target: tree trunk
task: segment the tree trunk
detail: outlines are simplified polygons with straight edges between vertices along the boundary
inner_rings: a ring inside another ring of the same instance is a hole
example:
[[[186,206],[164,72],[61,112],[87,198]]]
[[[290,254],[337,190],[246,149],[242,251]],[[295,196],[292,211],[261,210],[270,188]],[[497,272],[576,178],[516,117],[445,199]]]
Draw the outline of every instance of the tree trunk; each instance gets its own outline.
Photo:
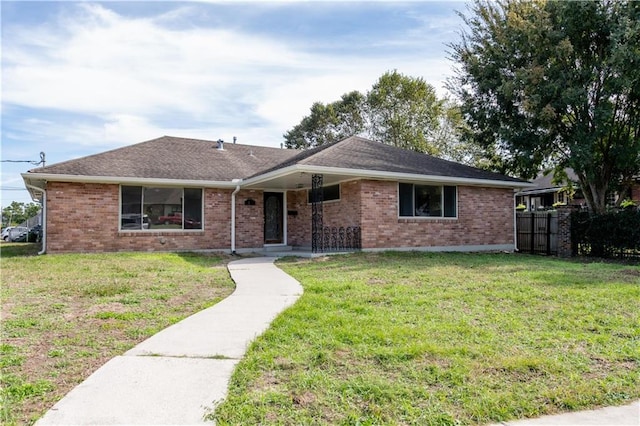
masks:
[[[606,196],[607,184],[599,185],[594,182],[588,182],[586,176],[582,173],[577,173],[578,179],[589,210],[595,213],[600,214],[606,212]]]

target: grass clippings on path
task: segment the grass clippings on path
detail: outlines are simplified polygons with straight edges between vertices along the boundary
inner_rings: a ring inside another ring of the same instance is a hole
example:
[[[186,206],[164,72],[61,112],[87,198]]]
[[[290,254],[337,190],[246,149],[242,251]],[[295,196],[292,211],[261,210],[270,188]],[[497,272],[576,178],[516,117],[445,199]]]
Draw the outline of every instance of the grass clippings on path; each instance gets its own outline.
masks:
[[[2,269],[0,340],[0,404],[0,424],[31,424],[58,400],[109,359],[124,352],[151,335],[188,316],[214,304],[231,293],[234,287],[226,269],[227,257],[217,255],[154,253],[73,254],[35,256],[36,244],[4,244],[0,244]]]
[[[296,304],[275,320],[270,329],[255,341],[234,374],[227,399],[217,409],[214,417],[219,425],[236,424],[404,424],[429,425],[481,424],[624,403],[640,397],[640,267],[610,264],[570,262],[549,258],[510,254],[448,254],[384,253],[353,255],[312,260],[285,260],[277,264],[301,282],[306,292]]]

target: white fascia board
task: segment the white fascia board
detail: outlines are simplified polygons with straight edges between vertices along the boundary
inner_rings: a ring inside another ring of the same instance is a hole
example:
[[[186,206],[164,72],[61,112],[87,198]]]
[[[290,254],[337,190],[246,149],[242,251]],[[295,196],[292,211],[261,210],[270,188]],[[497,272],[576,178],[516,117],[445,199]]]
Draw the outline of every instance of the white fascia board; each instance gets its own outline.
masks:
[[[301,165],[294,165],[255,177],[244,182],[243,185],[254,185],[294,173],[323,174],[331,174],[362,178],[366,178],[386,180],[397,180],[418,181],[480,186],[484,186],[514,188],[528,188],[535,185],[528,182],[514,182],[497,180],[479,179],[456,177],[415,174],[356,169]]]
[[[235,188],[238,184],[237,182],[227,181],[216,181],[194,180],[152,178],[121,177],[113,176],[85,176],[57,174],[25,173],[20,174],[27,183],[27,181],[60,182],[90,183],[119,184],[173,186],[225,188]]]

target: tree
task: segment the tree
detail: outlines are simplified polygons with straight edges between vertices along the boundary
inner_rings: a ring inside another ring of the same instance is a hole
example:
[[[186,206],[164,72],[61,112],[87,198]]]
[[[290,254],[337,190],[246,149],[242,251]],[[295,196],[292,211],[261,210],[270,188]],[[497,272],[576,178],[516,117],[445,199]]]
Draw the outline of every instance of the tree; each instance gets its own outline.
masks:
[[[481,168],[490,168],[491,165],[485,157],[485,151],[471,140],[465,140],[462,136],[464,133],[469,131],[459,106],[448,99],[445,99],[442,105],[442,112],[439,117],[439,122],[433,134],[433,144],[436,150],[435,155],[441,158]]]
[[[589,207],[598,212],[605,210],[607,190],[622,185],[640,172],[640,40],[640,2],[626,1],[599,1],[581,2],[504,0],[495,2],[477,0],[470,7],[470,16],[460,14],[468,28],[462,34],[461,42],[450,45],[452,56],[459,66],[456,76],[449,81],[449,89],[460,98],[462,112],[469,126],[467,137],[484,147],[493,157],[493,164],[499,171],[515,173],[525,178],[532,178],[543,168],[559,170],[570,167],[575,171]]]
[[[3,226],[11,226],[20,224],[31,218],[36,216],[40,211],[41,208],[39,204],[35,203],[25,203],[13,201],[10,205],[2,209],[2,222]]]
[[[363,105],[364,97],[359,91],[352,91],[342,96],[340,100],[326,105],[318,101],[312,105],[310,115],[304,117],[300,123],[284,135],[286,148],[311,148],[343,139],[352,135],[361,133],[364,128]]]
[[[405,76],[395,71],[384,73],[366,95],[366,105],[369,122],[368,133],[372,138],[394,146],[437,155],[438,149],[434,142],[436,132],[440,124],[439,120],[443,114],[443,101],[438,99],[433,87],[420,78]]]
[[[466,162],[475,161],[478,157],[476,153],[465,154],[465,149],[458,135],[464,125],[457,106],[446,100],[438,99],[433,87],[420,78],[406,76],[394,70],[383,74],[366,94],[355,91],[343,95],[340,100],[327,105],[317,102],[312,105],[310,115],[304,117],[300,123],[283,135],[288,148],[306,149],[337,141],[353,135],[362,135],[388,144],[457,160],[462,159]]]

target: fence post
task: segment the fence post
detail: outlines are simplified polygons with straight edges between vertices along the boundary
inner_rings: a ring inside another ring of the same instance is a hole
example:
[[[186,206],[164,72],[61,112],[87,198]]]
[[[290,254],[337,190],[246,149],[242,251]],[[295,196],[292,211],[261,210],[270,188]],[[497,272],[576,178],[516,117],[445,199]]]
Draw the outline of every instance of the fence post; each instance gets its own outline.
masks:
[[[536,212],[532,210],[531,215],[531,234],[530,249],[530,253],[533,254],[535,253],[536,225]]]
[[[558,237],[557,247],[558,257],[567,258],[573,256],[573,250],[571,236],[571,213],[578,207],[574,206],[568,205],[566,206],[557,206],[558,218],[558,224],[557,239]]]
[[[546,219],[546,255],[550,255],[551,253],[551,229],[552,217],[551,212],[547,212]]]

